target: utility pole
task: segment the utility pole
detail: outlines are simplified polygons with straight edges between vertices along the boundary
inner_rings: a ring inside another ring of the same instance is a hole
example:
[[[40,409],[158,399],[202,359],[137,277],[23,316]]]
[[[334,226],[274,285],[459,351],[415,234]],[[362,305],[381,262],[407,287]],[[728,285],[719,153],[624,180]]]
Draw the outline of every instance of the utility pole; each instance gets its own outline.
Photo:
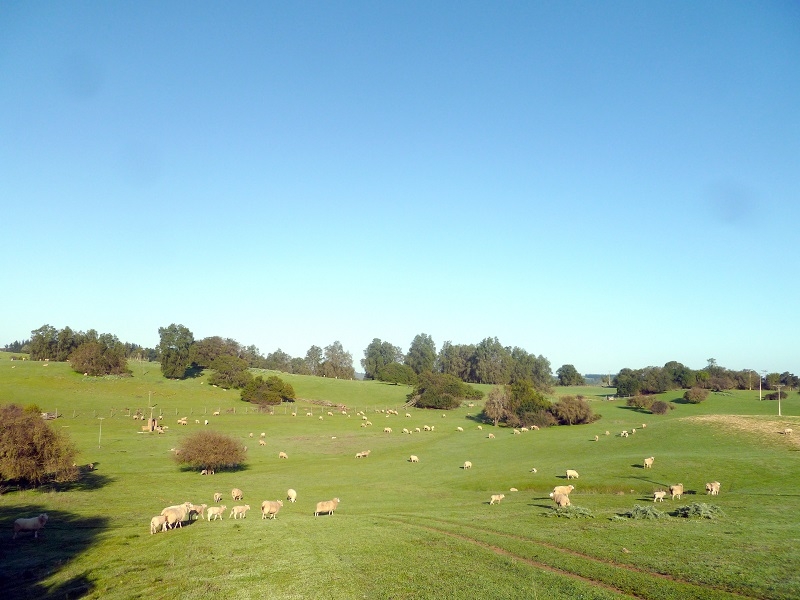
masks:
[[[102,429],[102,419],[103,421],[105,417],[98,417],[98,418],[100,421],[100,431],[98,441],[98,449],[102,448],[101,447]]]
[[[776,384],[775,388],[776,387],[778,391],[778,416],[782,416],[781,413],[781,408],[780,397],[781,399],[780,392],[781,388],[786,386],[783,384]]]

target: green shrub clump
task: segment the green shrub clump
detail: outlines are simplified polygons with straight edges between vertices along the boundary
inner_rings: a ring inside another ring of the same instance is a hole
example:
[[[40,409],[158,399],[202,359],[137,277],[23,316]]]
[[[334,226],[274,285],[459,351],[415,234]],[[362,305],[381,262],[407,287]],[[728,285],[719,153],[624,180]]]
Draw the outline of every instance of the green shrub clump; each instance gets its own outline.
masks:
[[[586,518],[591,519],[595,517],[589,509],[576,506],[568,506],[564,507],[557,507],[552,510],[553,511],[546,516],[553,517],[573,519],[577,519]]]
[[[661,400],[657,400],[650,405],[650,410],[652,414],[661,415],[666,414],[670,410],[674,409],[674,406],[665,402]]]
[[[642,409],[649,410],[653,404],[654,400],[652,397],[640,394],[640,395],[633,396],[627,399],[626,404],[627,406]]]
[[[624,517],[630,519],[642,520],[659,519],[667,517],[667,513],[659,510],[651,506],[643,506],[636,504],[632,510],[621,514],[620,517]]]
[[[687,390],[684,394],[683,398],[687,401],[692,404],[698,404],[706,400],[709,394],[709,390],[699,387],[692,387],[691,389]]]

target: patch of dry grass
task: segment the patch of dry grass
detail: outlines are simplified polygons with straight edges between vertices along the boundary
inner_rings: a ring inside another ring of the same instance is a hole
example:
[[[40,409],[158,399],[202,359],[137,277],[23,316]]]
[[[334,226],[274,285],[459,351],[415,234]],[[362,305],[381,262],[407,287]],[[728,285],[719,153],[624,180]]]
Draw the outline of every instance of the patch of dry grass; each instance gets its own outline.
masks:
[[[685,421],[706,423],[732,431],[757,436],[765,441],[789,444],[800,449],[800,423],[794,418],[767,417],[744,415],[699,415],[685,418]],[[784,430],[788,427],[799,430],[791,435],[783,435]]]

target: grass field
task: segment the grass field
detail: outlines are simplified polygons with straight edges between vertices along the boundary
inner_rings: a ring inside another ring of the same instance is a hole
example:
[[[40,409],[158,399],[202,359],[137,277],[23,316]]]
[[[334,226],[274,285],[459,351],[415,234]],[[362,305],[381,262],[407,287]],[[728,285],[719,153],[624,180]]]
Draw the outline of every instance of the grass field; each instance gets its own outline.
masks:
[[[593,425],[555,428],[514,436],[507,428],[477,427],[478,405],[441,413],[403,408],[407,387],[285,375],[303,401],[275,408],[274,414],[258,413],[238,399],[238,393],[211,387],[201,378],[173,382],[162,378],[157,364],[133,363],[134,377],[92,379],[72,372],[66,364],[10,361],[0,352],[0,403],[34,404],[63,416],[50,424],[67,432],[80,451],[79,462],[97,465],[80,482],[62,490],[6,491],[0,500],[0,598],[304,598],[542,598],[644,598],[649,599],[800,598],[800,463],[800,417],[777,417],[776,402],[758,402],[758,391],[713,394],[701,405],[682,404],[679,391],[662,396],[677,408],[660,417],[627,408],[601,388],[572,388],[561,392],[586,395],[602,419]],[[207,477],[177,467],[169,450],[207,418],[210,428],[232,435],[249,446],[246,468]],[[725,514],[713,520],[674,517],[652,520],[618,518],[637,504],[652,506],[652,491],[682,481],[689,493],[655,507],[668,513],[697,501],[717,505]],[[175,530],[150,536],[149,520],[166,506],[186,501],[209,504],[218,490],[228,508],[223,521],[197,521]],[[566,468],[579,471],[571,501],[594,516],[589,519],[555,518],[548,492],[565,482]],[[51,516],[42,536],[10,540],[13,519],[44,512]],[[126,410],[154,406],[170,429],[165,435],[143,433]],[[276,520],[260,520],[260,501],[284,499],[289,487],[298,490],[297,504],[285,502]],[[229,520],[231,487],[240,487],[251,510],[245,520]],[[313,517],[315,502],[339,496],[341,503],[334,516]],[[800,395],[793,391],[782,403],[783,415],[800,415]],[[329,415],[319,401],[347,404],[353,416]],[[715,479],[723,483],[719,497],[705,496],[704,483]],[[435,431],[403,435],[401,429],[435,425]],[[363,429],[356,410],[364,410],[374,425]],[[500,505],[488,505],[494,493],[506,494]],[[642,460],[655,455],[653,469],[642,469]],[[637,427],[636,434],[624,440],[617,433]],[[386,417],[381,409],[396,408],[401,415]],[[372,450],[368,459],[353,459],[361,450]],[[780,435],[784,427],[795,427],[795,436]],[[266,432],[267,446],[258,446],[259,433]],[[188,427],[175,423],[182,416],[190,417]],[[419,464],[408,463],[410,453],[420,456]],[[467,459],[475,465],[469,471],[460,468]]]

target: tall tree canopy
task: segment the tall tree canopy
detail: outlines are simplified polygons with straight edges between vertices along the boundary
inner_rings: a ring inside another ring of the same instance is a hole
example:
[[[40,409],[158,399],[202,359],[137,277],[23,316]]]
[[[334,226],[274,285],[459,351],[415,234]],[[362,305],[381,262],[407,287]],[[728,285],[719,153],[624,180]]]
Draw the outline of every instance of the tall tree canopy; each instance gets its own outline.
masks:
[[[336,341],[330,345],[325,347],[322,365],[322,375],[326,377],[330,377],[342,379],[355,379],[355,371],[353,367],[353,362],[352,355],[344,350],[341,342]]]
[[[430,335],[422,333],[417,335],[413,340],[405,357],[405,364],[409,366],[418,375],[423,372],[433,371],[435,366],[437,354],[435,344]]]
[[[242,390],[241,395],[242,400],[261,405],[277,405],[283,402],[293,402],[296,397],[293,387],[288,383],[276,376],[270,376],[266,380],[261,376],[257,376],[247,383]]]
[[[378,373],[387,366],[393,363],[400,363],[403,358],[402,352],[400,348],[391,344],[387,341],[382,341],[378,338],[374,338],[367,348],[364,351],[364,358],[360,361],[364,371],[366,379],[377,379]]]
[[[161,357],[161,369],[164,376],[168,378],[177,379],[185,378],[191,364],[190,349],[194,341],[193,333],[183,325],[172,324],[168,327],[160,327],[158,331],[160,336],[159,348]]]
[[[564,386],[571,386],[584,385],[585,381],[583,377],[572,364],[564,364],[556,372],[559,381],[559,385]]]
[[[408,395],[408,399],[414,402],[416,406],[421,408],[450,409],[457,408],[466,399],[480,399],[484,394],[466,383],[451,375],[432,372],[425,372],[419,375],[418,382],[413,391]]]

